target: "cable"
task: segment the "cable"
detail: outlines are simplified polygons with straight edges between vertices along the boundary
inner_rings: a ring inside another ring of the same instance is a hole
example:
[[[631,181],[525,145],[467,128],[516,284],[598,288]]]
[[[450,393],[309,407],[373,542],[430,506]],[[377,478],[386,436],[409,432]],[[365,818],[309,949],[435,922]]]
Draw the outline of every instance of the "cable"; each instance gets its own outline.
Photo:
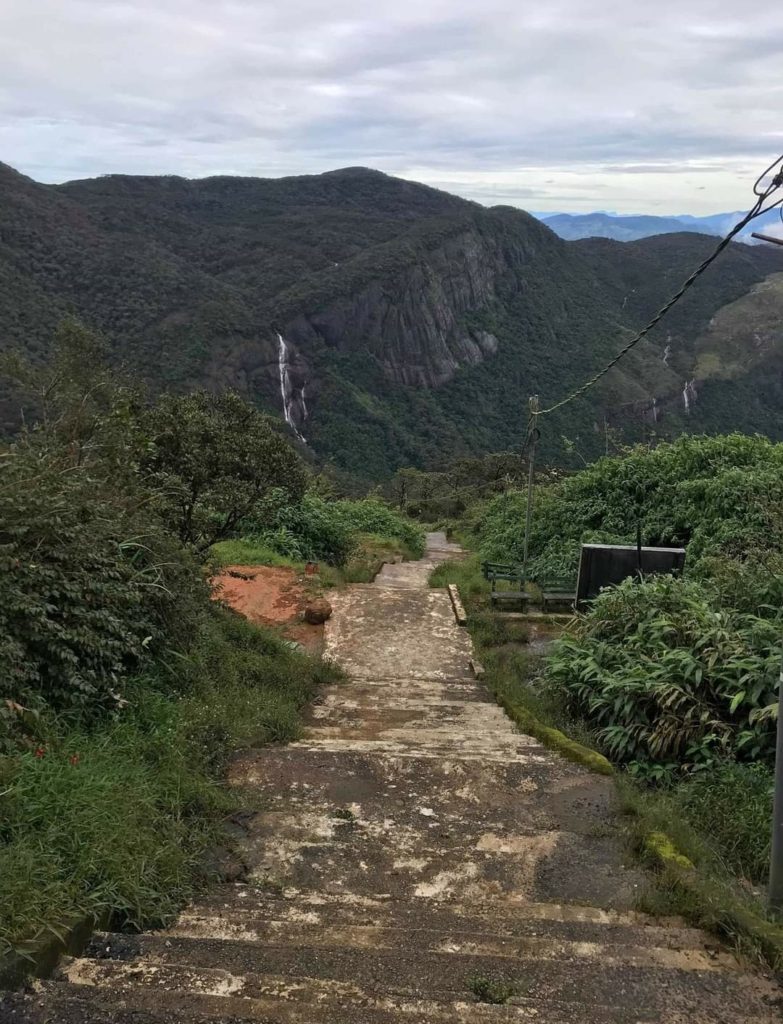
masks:
[[[783,170],[777,170],[766,187],[762,189],[762,181],[783,164],[783,153],[759,175],[753,187],[757,200],[745,216],[733,227],[712,252],[695,270],[666,304],[660,308],[653,318],[609,363],[577,389],[555,404],[539,411],[538,415],[546,415],[559,409],[582,395],[600,380],[652,330],[729,244],[735,236],[755,218],[782,204],[783,198],[765,206],[766,200],[783,185]]]

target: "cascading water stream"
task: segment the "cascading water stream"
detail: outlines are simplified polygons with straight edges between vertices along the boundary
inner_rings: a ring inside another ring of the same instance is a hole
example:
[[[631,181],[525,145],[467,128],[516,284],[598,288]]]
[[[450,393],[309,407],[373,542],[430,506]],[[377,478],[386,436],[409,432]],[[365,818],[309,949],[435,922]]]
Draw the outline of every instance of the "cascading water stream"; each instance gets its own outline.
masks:
[[[291,412],[291,402],[290,397],[292,389],[290,384],[289,371],[288,346],[282,335],[278,332],[278,363],[281,397],[284,416],[286,422],[300,441],[306,443],[305,439],[297,427]]]
[[[695,388],[695,379],[690,381],[686,381],[684,387],[682,394],[684,405],[684,410],[686,414],[689,414],[691,407],[692,401],[696,399],[697,395]]]

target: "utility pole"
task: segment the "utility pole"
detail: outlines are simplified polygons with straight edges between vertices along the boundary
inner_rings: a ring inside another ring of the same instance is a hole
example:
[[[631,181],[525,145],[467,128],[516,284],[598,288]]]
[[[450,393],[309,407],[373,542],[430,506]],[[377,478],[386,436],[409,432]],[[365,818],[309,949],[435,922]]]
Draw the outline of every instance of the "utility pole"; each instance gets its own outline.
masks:
[[[756,232],[752,232],[750,236],[761,241],[762,241],[779,245],[783,245],[783,238],[768,235]]]
[[[779,677],[778,711],[775,767],[775,777],[772,828],[768,899],[770,911],[779,917],[783,912],[783,662]],[[753,232],[752,237],[768,243],[783,246],[783,239],[759,233]]]
[[[538,437],[537,420],[539,412],[539,399],[536,395],[530,397],[529,402],[530,419],[529,432],[530,443],[528,477],[525,530],[522,573],[523,587],[527,581],[527,572],[529,541],[532,513],[534,472],[536,448]]]
[[[780,916],[783,911],[783,665],[782,663],[779,679],[777,734],[775,765],[775,776],[769,885],[769,908],[776,915]]]

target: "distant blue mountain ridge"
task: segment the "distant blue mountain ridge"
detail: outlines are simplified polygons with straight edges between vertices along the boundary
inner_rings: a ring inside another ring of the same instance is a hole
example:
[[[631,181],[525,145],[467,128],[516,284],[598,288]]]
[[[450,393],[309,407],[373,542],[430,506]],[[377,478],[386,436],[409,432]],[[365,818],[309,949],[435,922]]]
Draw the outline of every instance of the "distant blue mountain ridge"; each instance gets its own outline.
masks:
[[[655,235],[687,231],[723,237],[744,214],[744,210],[699,217],[688,215],[657,216],[653,215],[620,215],[604,212],[581,214],[558,213],[534,214],[562,238],[571,240],[592,237],[608,238],[623,241],[631,241]],[[752,231],[766,233],[783,238],[783,225],[778,208],[758,218],[739,235],[739,240],[750,243],[757,243],[751,236]]]

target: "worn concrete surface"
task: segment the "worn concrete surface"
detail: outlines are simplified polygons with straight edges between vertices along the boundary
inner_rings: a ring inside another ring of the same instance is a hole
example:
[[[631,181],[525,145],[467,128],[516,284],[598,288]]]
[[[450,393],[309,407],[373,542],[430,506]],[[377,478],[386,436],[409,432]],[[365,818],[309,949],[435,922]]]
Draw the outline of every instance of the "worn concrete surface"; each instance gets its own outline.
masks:
[[[348,1024],[527,1021],[543,1024],[765,1024],[780,1020],[779,991],[770,979],[740,963],[716,941],[674,919],[656,920],[634,911],[647,878],[627,861],[617,834],[612,783],[564,761],[515,728],[469,673],[469,634],[455,624],[448,593],[426,588],[431,567],[455,552],[442,535],[432,534],[422,561],[385,567],[373,585],[355,586],[338,595],[326,635],[327,654],[348,669],[351,680],[328,691],[313,708],[300,743],[248,752],[235,762],[231,781],[246,788],[254,807],[242,848],[249,875],[241,884],[217,886],[165,931],[137,936],[97,935],[85,956],[65,963],[57,980],[16,1006],[10,1020],[73,1024],[143,1024],[253,1021]],[[504,1005],[479,1004],[474,997],[475,978],[502,979],[512,995]]]

